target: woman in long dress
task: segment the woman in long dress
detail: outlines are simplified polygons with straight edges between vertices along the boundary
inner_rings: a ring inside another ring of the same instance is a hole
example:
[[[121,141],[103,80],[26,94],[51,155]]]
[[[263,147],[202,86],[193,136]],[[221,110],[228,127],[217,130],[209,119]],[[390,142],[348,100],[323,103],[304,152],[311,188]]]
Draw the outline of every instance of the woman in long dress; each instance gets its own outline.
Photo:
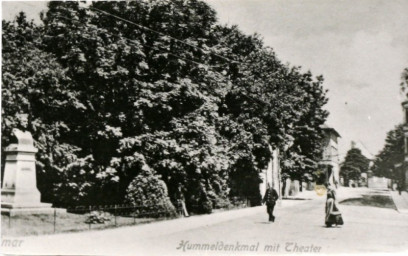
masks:
[[[329,189],[327,193],[327,198],[325,211],[326,213],[325,219],[325,223],[327,227],[331,227],[333,225],[344,225],[341,214],[337,206],[335,190]]]

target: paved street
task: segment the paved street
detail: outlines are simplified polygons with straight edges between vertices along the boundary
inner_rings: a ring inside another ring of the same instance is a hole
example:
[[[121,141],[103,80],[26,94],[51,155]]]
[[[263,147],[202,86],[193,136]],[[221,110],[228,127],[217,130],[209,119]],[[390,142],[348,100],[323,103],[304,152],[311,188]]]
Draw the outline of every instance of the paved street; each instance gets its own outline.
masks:
[[[400,194],[399,195],[398,191],[392,191],[391,193],[393,200],[397,207],[397,210],[401,213],[408,214],[408,193],[405,191],[404,191]]]
[[[345,225],[339,228],[325,228],[324,223],[324,196],[311,200],[284,200],[282,206],[276,209],[276,223],[267,223],[267,216],[264,207],[260,207],[156,223],[138,226],[120,228],[109,230],[22,238],[23,242],[19,248],[3,248],[3,252],[17,253],[28,252],[32,254],[61,254],[65,253],[76,254],[111,255],[166,255],[216,253],[223,254],[244,255],[265,253],[269,254],[310,252],[321,253],[396,252],[408,251],[408,215],[400,213],[394,209],[365,206],[339,205],[344,217]],[[359,196],[360,190],[346,190],[341,196],[341,189],[338,196],[352,198]]]

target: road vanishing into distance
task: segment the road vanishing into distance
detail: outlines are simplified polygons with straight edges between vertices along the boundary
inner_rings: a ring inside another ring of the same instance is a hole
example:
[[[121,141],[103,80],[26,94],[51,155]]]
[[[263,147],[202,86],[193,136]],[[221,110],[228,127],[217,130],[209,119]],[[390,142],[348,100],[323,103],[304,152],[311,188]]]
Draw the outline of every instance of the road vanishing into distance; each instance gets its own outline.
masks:
[[[402,214],[394,209],[377,207],[339,204],[345,223],[344,227],[326,228],[324,224],[324,211],[325,197],[319,197],[311,200],[284,200],[282,206],[276,207],[275,212],[276,220],[273,224],[267,221],[267,214],[264,207],[257,207],[246,209],[160,222],[149,224],[97,231],[26,237],[19,238],[23,241],[19,248],[2,248],[4,253],[57,254],[128,255],[215,255],[244,255],[300,253],[344,253],[401,252],[408,251],[408,214]],[[348,189],[347,196],[343,196],[343,200],[360,196]]]

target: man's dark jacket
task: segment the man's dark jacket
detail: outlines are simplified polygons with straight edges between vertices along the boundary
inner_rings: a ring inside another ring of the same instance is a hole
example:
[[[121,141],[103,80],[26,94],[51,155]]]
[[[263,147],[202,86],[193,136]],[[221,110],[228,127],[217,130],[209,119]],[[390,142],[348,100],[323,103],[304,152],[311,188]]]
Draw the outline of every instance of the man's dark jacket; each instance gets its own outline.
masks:
[[[275,204],[276,200],[279,198],[278,194],[275,189],[269,188],[268,188],[265,193],[265,195],[263,199],[263,202],[267,204],[267,205],[271,205]]]

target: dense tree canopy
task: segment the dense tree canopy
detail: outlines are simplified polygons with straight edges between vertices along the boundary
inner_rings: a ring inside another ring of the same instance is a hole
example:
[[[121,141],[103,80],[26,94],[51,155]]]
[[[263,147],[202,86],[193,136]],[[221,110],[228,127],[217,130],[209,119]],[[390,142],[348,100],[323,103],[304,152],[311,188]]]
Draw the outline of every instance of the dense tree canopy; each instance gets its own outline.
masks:
[[[387,134],[384,147],[376,157],[374,161],[373,172],[376,176],[385,177],[392,179],[397,180],[401,178],[399,170],[395,167],[402,164],[404,159],[404,139],[403,126],[404,125],[400,124],[390,131]]]
[[[144,191],[135,191],[135,186],[149,179],[160,185],[160,198],[166,199],[165,192],[174,203],[177,199],[175,195],[180,186],[185,193],[187,206],[194,211],[209,211],[228,202],[229,196],[258,197],[259,172],[266,167],[271,156],[269,147],[282,149],[282,170],[296,178],[304,173],[312,171],[321,155],[322,125],[329,114],[322,108],[327,102],[322,77],[313,78],[310,72],[302,73],[300,68],[282,64],[271,49],[264,45],[259,35],[245,35],[235,26],[217,25],[215,12],[205,3],[197,0],[153,1],[94,2],[88,7],[76,2],[50,2],[48,11],[42,15],[43,24],[38,26],[26,20],[23,13],[13,22],[3,22],[3,69],[2,150],[8,145],[11,128],[15,127],[17,113],[24,112],[30,115],[30,128],[38,148],[39,187],[45,199],[59,205],[96,203],[143,202]]]
[[[361,173],[367,173],[367,172],[369,168],[369,159],[367,158],[362,154],[360,149],[356,148],[351,148],[347,153],[347,154],[343,163],[340,169],[340,174],[345,180],[345,184],[348,185],[349,180],[359,181],[361,177]]]
[[[391,179],[398,180],[402,179],[401,174],[401,169],[404,159],[404,153],[405,149],[404,140],[404,124],[398,124],[394,129],[389,131],[387,134],[384,147],[376,157],[374,161],[373,170],[374,174],[381,177],[386,177]],[[401,80],[400,87],[401,91],[405,93],[405,96],[408,96],[407,92],[408,84],[408,68],[405,68],[401,75]]]

